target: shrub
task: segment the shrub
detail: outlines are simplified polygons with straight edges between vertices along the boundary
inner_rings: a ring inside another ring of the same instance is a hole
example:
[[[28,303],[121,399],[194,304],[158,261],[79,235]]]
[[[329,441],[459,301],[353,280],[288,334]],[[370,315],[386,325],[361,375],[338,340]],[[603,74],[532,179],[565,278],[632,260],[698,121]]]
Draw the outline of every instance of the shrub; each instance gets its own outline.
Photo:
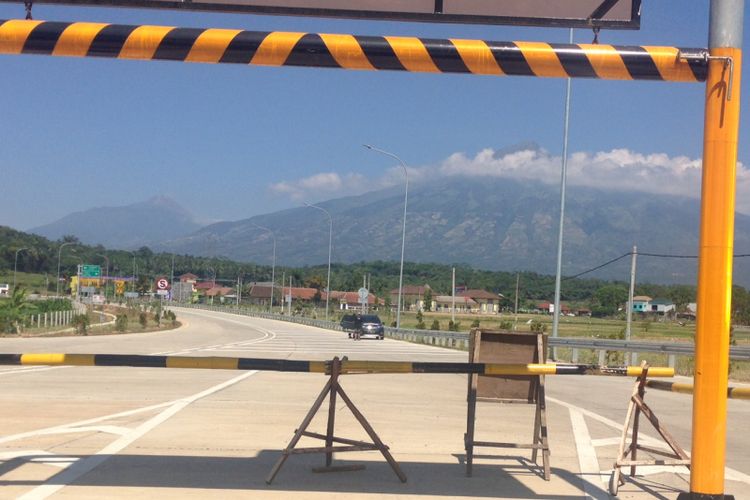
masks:
[[[448,329],[449,331],[453,331],[455,332],[459,331],[460,327],[460,321],[457,321],[455,322],[451,320],[449,320]]]
[[[530,330],[533,332],[538,333],[542,333],[546,332],[547,328],[547,324],[542,322],[537,319],[534,319],[530,324]]]
[[[417,312],[416,317],[417,323],[415,326],[416,329],[425,329],[426,327],[425,323],[424,322],[424,317],[422,312],[421,310]]]
[[[474,319],[476,320],[473,320],[470,326],[472,327],[470,328],[479,328],[480,324],[480,320],[478,319]]]
[[[434,319],[430,327],[431,330],[440,330],[440,324],[438,320],[436,319]]]
[[[84,313],[85,314],[77,314],[73,316],[72,321],[72,325],[75,327],[77,335],[78,334],[86,335],[87,329],[89,325],[89,320],[88,315]]]
[[[502,330],[512,330],[513,328],[513,322],[509,320],[504,320],[500,322],[499,328]]]
[[[148,323],[148,316],[146,312],[140,312],[139,315],[139,322],[142,328],[146,327]]]
[[[128,318],[127,314],[120,314],[116,316],[115,323],[115,330],[122,333],[126,331],[128,327],[129,318]]]
[[[167,310],[169,311],[166,311],[165,316],[167,319],[171,321],[172,326],[175,326],[177,322],[175,313],[171,310]]]

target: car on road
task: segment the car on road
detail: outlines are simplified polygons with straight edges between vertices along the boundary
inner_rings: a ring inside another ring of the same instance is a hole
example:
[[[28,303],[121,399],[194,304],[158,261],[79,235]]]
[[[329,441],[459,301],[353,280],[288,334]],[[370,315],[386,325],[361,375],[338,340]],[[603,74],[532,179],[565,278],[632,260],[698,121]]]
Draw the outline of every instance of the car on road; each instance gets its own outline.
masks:
[[[342,330],[348,332],[349,338],[357,338],[357,333],[360,338],[368,338],[373,337],[381,340],[384,339],[384,327],[379,317],[375,315],[349,314],[343,316],[340,323]]]

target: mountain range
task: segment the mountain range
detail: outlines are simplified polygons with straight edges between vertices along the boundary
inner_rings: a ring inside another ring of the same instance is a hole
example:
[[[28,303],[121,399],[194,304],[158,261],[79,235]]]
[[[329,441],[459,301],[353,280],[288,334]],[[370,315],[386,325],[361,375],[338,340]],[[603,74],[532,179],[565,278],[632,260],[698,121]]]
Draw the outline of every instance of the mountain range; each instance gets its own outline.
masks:
[[[488,178],[446,177],[412,187],[409,192],[405,260],[414,262],[461,263],[488,270],[528,270],[546,274],[555,273],[559,208],[559,187],[538,181]],[[118,248],[149,245],[153,250],[207,256],[222,256],[235,260],[271,264],[273,244],[271,234],[255,225],[270,228],[275,234],[277,265],[296,266],[326,263],[328,258],[328,218],[323,212],[304,206],[230,222],[220,222],[199,228],[192,218],[172,201],[151,201],[117,209],[96,209],[100,213],[118,214],[92,222],[90,210],[67,216],[64,231],[57,227],[55,236],[73,233],[85,242],[94,242],[91,231],[107,232],[107,246]],[[699,201],[691,198],[575,187],[567,188],[563,260],[563,275],[576,275],[625,254],[636,244],[640,253],[681,256],[675,257],[640,256],[637,261],[639,282],[694,284],[696,274],[698,243]],[[333,231],[332,261],[346,263],[381,260],[394,262],[400,259],[404,194],[398,187],[318,203],[332,215]],[[629,280],[630,258],[624,258],[589,275],[605,279]],[[735,253],[750,251],[750,217],[737,213]],[[739,284],[750,284],[750,268],[737,258],[734,279]],[[86,226],[88,233],[75,229]]]
[[[146,201],[118,207],[97,207],[67,215],[51,223],[30,229],[29,232],[55,240],[67,235],[74,235],[83,243],[121,249],[132,249],[152,245],[157,242],[183,236],[197,230],[201,227],[194,216],[172,199],[166,196],[155,196]]]

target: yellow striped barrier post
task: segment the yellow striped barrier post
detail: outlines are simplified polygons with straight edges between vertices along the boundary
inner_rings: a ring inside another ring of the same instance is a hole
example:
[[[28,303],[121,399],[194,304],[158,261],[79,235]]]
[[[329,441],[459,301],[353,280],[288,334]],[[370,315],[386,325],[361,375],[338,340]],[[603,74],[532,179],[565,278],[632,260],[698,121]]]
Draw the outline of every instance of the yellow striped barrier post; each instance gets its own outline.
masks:
[[[143,60],[164,60],[207,63],[231,63],[270,66],[296,66],[366,70],[389,70],[436,73],[463,73],[501,76],[508,75],[561,78],[579,77],[618,80],[642,80],[696,82],[705,81],[708,65],[707,50],[656,46],[617,46],[601,44],[555,44],[539,42],[505,42],[458,39],[429,39],[414,37],[370,36],[284,32],[264,32],[221,29],[207,29],[77,22],[49,22],[34,20],[0,20],[0,54],[33,54],[75,57],[101,57]]]
[[[686,394],[693,394],[694,390],[694,386],[692,384],[688,384],[655,380],[649,380],[645,383],[647,387],[658,390]],[[750,388],[734,387],[728,387],[726,394],[727,399],[737,399],[750,400]]]
[[[333,361],[313,361],[257,358],[166,356],[119,354],[30,353],[26,354],[0,354],[0,365],[99,366],[114,366],[166,368],[245,370],[322,373],[330,375]],[[627,366],[611,367],[581,364],[502,364],[480,363],[404,362],[374,361],[360,361],[344,359],[340,361],[340,374],[366,374],[429,373],[433,374],[450,373],[490,375],[593,375],[638,377],[643,370],[637,366]],[[652,377],[674,377],[674,369],[669,367],[650,367],[647,374]]]

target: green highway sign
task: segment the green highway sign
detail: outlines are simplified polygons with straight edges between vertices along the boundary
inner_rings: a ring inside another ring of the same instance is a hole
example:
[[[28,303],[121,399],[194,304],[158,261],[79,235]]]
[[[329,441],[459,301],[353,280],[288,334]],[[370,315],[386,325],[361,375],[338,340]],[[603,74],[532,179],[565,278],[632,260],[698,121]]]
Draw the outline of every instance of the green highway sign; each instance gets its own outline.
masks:
[[[81,277],[86,278],[97,278],[101,277],[101,266],[97,265],[81,265]]]

